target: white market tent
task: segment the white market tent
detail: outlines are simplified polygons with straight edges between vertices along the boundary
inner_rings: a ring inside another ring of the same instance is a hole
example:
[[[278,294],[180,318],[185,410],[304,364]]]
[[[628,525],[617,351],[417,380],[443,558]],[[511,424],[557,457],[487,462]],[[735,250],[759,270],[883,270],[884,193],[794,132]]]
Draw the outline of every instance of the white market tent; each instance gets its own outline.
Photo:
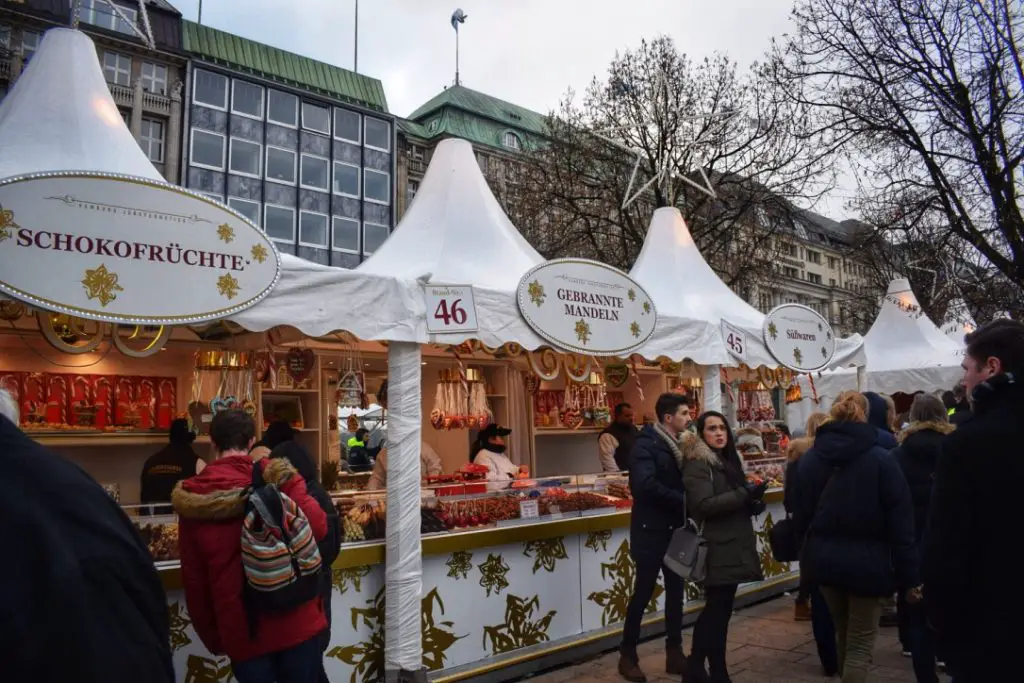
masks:
[[[974,331],[978,326],[969,311],[965,302],[961,299],[955,299],[950,305],[947,313],[946,320],[943,324],[942,331],[945,334],[958,345],[963,345],[965,335]]]
[[[867,359],[866,386],[862,389],[886,394],[923,392],[932,392],[951,389],[961,378],[962,345],[949,338],[922,312],[918,301],[905,278],[898,278],[890,283],[877,318],[864,338],[864,348]],[[787,408],[792,424],[801,424],[810,413],[827,407],[841,391],[857,389],[856,374],[848,369],[825,372],[815,378],[815,386],[821,405],[813,405],[811,388],[805,377],[801,379],[802,401]]]
[[[665,356],[677,362],[687,358],[701,365],[735,366],[739,363],[728,351],[721,333],[722,320],[746,332],[747,366],[776,368],[781,366],[771,355],[763,342],[763,327],[765,315],[738,296],[723,282],[702,257],[679,210],[673,207],[663,207],[654,213],[642,250],[630,274],[652,297],[659,316],[655,333],[642,351],[647,357]],[[831,368],[864,363],[860,334],[836,341],[836,351]]]

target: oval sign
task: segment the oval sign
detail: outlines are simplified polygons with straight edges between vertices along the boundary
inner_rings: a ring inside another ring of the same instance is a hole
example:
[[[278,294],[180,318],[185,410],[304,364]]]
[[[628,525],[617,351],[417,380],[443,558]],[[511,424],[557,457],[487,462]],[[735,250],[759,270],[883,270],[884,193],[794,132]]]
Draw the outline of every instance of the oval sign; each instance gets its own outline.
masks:
[[[798,304],[783,304],[771,310],[766,316],[763,328],[764,341],[768,350],[780,365],[798,372],[812,372],[825,368],[834,358],[836,342],[834,332],[826,319],[812,309]]]
[[[528,325],[540,336],[562,350],[595,355],[624,355],[634,351],[647,341],[655,329],[657,315],[653,302],[645,290],[625,273],[606,264],[582,259],[558,259],[541,264],[528,271],[520,281],[517,291],[518,307]]]
[[[179,187],[139,177],[92,173],[62,172],[11,177],[0,182],[0,290],[35,306],[93,320],[124,324],[168,325],[197,323],[219,319],[247,309],[267,296],[280,278],[280,261],[276,248],[263,232],[239,214],[203,196]]]

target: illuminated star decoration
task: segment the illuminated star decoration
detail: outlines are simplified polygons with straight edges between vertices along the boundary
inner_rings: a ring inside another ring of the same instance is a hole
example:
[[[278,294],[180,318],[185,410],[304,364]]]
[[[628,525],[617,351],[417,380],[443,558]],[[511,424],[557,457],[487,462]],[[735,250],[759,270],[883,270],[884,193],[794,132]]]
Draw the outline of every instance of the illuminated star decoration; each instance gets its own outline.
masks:
[[[938,272],[934,269],[925,267],[916,264],[923,263],[926,259],[918,259],[907,264],[907,268],[929,273],[932,275],[932,284],[930,292],[930,300],[934,300],[935,295],[938,282]]]
[[[698,165],[697,171],[703,182],[702,186],[684,175],[678,174],[673,165],[672,153],[665,146],[659,134],[659,146],[654,160],[655,170],[651,178],[634,191],[643,161],[643,152],[638,149],[630,150],[636,157],[625,195],[620,210],[625,210],[655,184],[666,188],[666,194],[670,195],[673,180],[678,179],[715,200],[717,196],[703,167]],[[669,102],[665,69],[660,68],[655,81],[655,102],[645,107],[639,124],[621,125],[593,132],[596,136],[617,147],[624,147],[622,143],[608,136],[616,134],[623,136],[626,131],[645,129],[670,121],[695,121],[706,123],[711,119],[719,118],[728,119],[733,117],[739,112],[734,110],[719,112],[708,115],[683,115],[680,109],[672,111]],[[615,95],[628,93],[633,87],[616,79],[612,86]],[[699,134],[687,145],[694,150],[703,144]]]
[[[118,275],[107,270],[106,265],[102,264],[97,269],[87,269],[81,282],[85,290],[88,300],[97,299],[104,308],[118,297],[115,292],[125,291],[118,283]]]
[[[232,242],[234,238],[234,231],[227,223],[220,224],[217,229],[217,235],[223,242],[228,243]]]
[[[239,284],[236,278],[230,274],[226,273],[218,278],[217,283],[217,289],[219,293],[229,299],[233,299],[239,292]]]

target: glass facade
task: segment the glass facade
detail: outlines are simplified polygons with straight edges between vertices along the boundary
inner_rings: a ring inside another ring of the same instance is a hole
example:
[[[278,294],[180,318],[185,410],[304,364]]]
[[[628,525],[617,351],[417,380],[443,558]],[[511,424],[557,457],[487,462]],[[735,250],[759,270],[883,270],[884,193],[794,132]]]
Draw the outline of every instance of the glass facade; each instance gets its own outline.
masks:
[[[280,250],[321,264],[352,268],[376,250],[389,235],[393,224],[394,166],[394,121],[312,97],[199,66],[193,70],[188,141],[186,187],[223,201],[264,229]]]

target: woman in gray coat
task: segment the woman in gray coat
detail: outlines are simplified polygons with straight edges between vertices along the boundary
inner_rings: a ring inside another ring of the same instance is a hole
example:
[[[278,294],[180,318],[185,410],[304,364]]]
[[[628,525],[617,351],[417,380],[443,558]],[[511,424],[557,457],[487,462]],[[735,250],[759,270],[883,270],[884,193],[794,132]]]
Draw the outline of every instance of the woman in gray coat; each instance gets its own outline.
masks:
[[[763,512],[765,505],[763,501],[766,484],[753,485],[747,483],[731,429],[722,413],[708,411],[697,419],[697,436],[685,439],[681,449],[684,457],[683,480],[687,498],[688,515],[696,522],[708,544],[707,569],[704,583],[705,605],[694,628],[692,650],[688,661],[686,683],[730,683],[726,662],[726,639],[735,596],[739,584],[763,579],[751,516]],[[710,678],[704,667],[706,660],[709,666]]]

